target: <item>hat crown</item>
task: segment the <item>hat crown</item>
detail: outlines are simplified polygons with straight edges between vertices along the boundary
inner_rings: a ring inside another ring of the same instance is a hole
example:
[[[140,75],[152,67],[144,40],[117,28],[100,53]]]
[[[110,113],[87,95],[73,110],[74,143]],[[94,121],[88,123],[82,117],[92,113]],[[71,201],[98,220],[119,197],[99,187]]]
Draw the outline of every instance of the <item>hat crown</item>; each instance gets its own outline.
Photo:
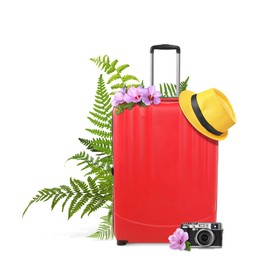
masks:
[[[210,125],[214,127],[217,131],[221,132],[225,132],[232,126],[236,123],[236,119],[234,111],[229,101],[224,94],[220,91],[214,88],[213,88],[202,92],[198,94],[197,95],[196,97],[198,105],[204,117]]]

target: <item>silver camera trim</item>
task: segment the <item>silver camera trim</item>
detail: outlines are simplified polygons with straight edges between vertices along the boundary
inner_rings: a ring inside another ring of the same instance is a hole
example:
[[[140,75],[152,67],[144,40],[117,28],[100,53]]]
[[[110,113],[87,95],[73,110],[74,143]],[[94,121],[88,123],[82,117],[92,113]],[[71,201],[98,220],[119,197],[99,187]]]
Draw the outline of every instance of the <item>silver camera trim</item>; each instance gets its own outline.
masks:
[[[209,229],[204,228],[199,230],[198,231],[195,236],[194,239],[197,244],[201,247],[209,247],[213,244],[215,240],[215,236],[213,232]],[[203,231],[208,231],[206,232],[210,233],[211,237],[211,242],[209,244],[205,245],[204,245],[199,242],[197,236],[198,238],[198,235]]]
[[[184,228],[190,228],[194,230],[196,229],[205,228],[213,230],[215,229],[212,229],[212,224],[218,224],[218,229],[215,230],[222,230],[222,224],[219,222],[214,222],[210,223],[204,222],[200,222],[198,223],[183,223],[182,226]]]

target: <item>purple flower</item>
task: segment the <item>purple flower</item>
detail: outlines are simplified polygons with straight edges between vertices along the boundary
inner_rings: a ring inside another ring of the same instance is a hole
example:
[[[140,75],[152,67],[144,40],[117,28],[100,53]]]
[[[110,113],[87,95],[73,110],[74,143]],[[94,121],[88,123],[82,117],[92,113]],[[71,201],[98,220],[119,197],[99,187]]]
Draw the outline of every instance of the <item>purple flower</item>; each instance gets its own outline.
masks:
[[[169,239],[170,244],[170,248],[173,249],[185,250],[186,246],[185,242],[189,239],[188,233],[183,231],[181,228],[177,228],[173,235],[169,236],[168,241]]]
[[[128,89],[127,94],[124,95],[124,101],[128,103],[135,102],[133,103],[137,103],[141,101],[142,99],[142,94],[143,90],[142,86],[140,86],[136,88],[135,87],[131,87]]]
[[[161,94],[160,92],[155,90],[155,86],[151,86],[146,89],[143,89],[143,95],[142,100],[145,105],[151,105],[149,104],[154,103],[156,105],[160,103],[160,98]]]
[[[120,92],[116,92],[115,96],[114,94],[114,99],[112,101],[112,105],[115,107],[124,102],[124,96],[126,92],[126,88],[125,87],[121,89]]]

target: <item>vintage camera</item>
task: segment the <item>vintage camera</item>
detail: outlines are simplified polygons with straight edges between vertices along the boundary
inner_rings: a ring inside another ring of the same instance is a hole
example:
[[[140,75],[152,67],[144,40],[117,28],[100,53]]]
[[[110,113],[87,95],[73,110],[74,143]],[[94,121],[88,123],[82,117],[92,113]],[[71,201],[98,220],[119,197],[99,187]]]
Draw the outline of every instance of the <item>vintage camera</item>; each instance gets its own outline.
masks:
[[[184,231],[188,233],[189,237],[189,242],[191,243],[192,247],[203,247],[207,248],[208,247],[213,248],[217,248],[222,247],[222,235],[223,231],[221,223],[185,223],[181,225],[181,227]]]

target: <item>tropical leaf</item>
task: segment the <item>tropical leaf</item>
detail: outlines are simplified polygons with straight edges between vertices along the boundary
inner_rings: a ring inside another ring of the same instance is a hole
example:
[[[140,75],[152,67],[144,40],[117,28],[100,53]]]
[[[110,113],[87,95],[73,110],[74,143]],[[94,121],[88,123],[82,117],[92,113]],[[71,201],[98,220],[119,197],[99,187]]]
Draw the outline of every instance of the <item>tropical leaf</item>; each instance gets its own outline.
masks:
[[[112,221],[112,206],[107,206],[107,207],[109,210],[107,215],[102,217],[101,216],[101,221],[98,228],[96,232],[90,235],[89,237],[95,238],[103,240],[104,239],[108,239],[113,238]]]
[[[177,97],[177,93],[176,89],[177,89],[176,85],[171,83],[162,83],[164,84],[159,84],[160,88],[160,92],[163,98],[164,97]],[[181,82],[180,85],[180,92],[181,92],[187,89],[189,77],[188,76],[186,80]]]
[[[111,89],[116,89],[123,88],[129,80],[130,82],[130,86],[139,86],[140,81],[139,80],[136,76],[130,75],[129,74],[123,75],[121,74],[130,66],[127,64],[123,64],[118,66],[118,61],[116,60],[110,62],[109,56],[105,55],[102,57],[100,56],[96,58],[91,58],[90,60],[94,62],[100,69],[105,71],[108,76],[107,84],[109,84]],[[114,91],[109,94],[114,95]]]
[[[23,212],[23,217],[30,206],[35,203],[45,201],[52,200],[51,209],[53,210],[60,201],[63,201],[62,206],[62,212],[69,201],[70,203],[68,209],[68,220],[83,207],[87,208],[88,215],[95,211],[107,203],[111,203],[112,199],[108,193],[103,195],[101,194],[101,190],[99,187],[98,182],[90,177],[88,177],[88,184],[81,180],[74,179],[70,178],[70,186],[64,185],[59,186],[61,187],[55,188],[45,188],[39,191],[36,195],[30,202]]]

